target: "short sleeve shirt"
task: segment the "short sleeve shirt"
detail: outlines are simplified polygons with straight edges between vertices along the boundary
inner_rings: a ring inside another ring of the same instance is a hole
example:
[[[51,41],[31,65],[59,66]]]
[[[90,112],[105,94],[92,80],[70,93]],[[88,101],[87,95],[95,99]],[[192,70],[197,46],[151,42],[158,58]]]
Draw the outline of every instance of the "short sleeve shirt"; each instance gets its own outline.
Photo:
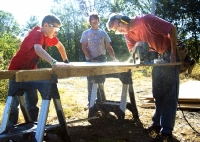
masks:
[[[153,15],[149,14],[141,17],[137,17],[135,18],[133,28],[132,26],[128,33],[129,34],[125,34],[126,41],[129,51],[131,52],[136,43],[140,41],[147,42],[149,46],[159,53],[164,53],[170,46],[170,40],[168,36],[172,27],[172,24],[168,22]]]
[[[83,32],[81,38],[80,42],[83,43],[81,42],[86,42],[88,43],[88,47],[87,47],[90,53],[90,55],[93,59],[94,58],[101,55],[105,55],[106,53],[106,43],[110,43],[111,41],[111,40],[107,33],[104,31],[100,29],[94,30],[90,28],[90,29],[87,30]]]
[[[43,48],[45,51],[48,47],[53,46],[54,46],[58,43],[59,39],[58,41],[57,37],[49,38],[44,35],[41,31],[41,28],[38,26],[37,26],[25,37],[20,47],[20,48],[11,60],[8,70],[21,70],[32,69],[36,69],[37,67],[37,63],[40,59],[38,55],[35,53],[34,46],[36,44],[40,44]]]

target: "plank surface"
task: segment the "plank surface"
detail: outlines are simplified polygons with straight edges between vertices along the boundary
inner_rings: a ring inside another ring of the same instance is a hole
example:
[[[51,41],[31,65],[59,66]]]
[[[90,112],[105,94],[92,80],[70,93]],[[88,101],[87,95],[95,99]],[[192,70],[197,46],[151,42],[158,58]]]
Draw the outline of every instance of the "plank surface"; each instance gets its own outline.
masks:
[[[182,84],[180,84],[179,95],[178,103],[179,101],[179,103],[182,108],[195,109],[200,109],[200,81],[197,81],[191,80]],[[141,107],[146,108],[154,108],[154,100],[151,93],[148,95],[142,96],[141,95],[139,99],[143,101],[143,105],[142,103]]]
[[[98,75],[116,73],[126,72],[129,70],[133,71],[140,70],[144,69],[145,66],[161,66],[176,65],[180,65],[180,63],[176,63],[158,64],[137,64],[121,62],[98,62],[100,63],[94,62],[72,62],[73,66],[67,67],[59,67],[53,66],[53,68],[52,68],[54,71],[58,76],[58,78],[62,78],[79,76]]]
[[[178,104],[177,108],[183,108],[187,109],[185,108],[190,109],[200,109],[200,104],[198,103],[191,103],[193,104],[189,103],[180,103],[180,107]],[[145,103],[138,106],[141,106],[139,107],[146,108],[155,108],[155,104],[153,103]]]
[[[187,100],[191,100],[198,101],[199,103],[200,99],[200,81],[197,81],[191,80],[182,84],[180,84],[179,93],[179,100],[183,100],[181,101]],[[140,96],[141,99],[146,99],[153,100],[152,94],[148,94],[150,95]]]
[[[0,70],[0,79],[15,79],[15,73],[19,70]]]
[[[46,69],[26,70],[21,70],[16,73],[16,81],[18,82],[42,80],[49,80],[51,79],[53,74],[57,75],[58,78],[66,78],[71,77],[84,76],[99,75],[117,73],[126,72],[131,69],[132,71],[141,70],[146,66],[163,66],[176,65],[180,65],[180,63],[175,63],[155,64],[135,64],[131,63],[115,62],[98,62],[100,63],[94,62],[72,62],[70,63],[74,66],[69,66],[61,67],[53,66],[52,68]]]
[[[54,74],[51,68],[45,68],[47,69],[42,69],[26,70],[21,70],[17,72],[16,73],[16,82],[24,82],[29,81],[44,80],[50,80],[52,79],[52,75]]]

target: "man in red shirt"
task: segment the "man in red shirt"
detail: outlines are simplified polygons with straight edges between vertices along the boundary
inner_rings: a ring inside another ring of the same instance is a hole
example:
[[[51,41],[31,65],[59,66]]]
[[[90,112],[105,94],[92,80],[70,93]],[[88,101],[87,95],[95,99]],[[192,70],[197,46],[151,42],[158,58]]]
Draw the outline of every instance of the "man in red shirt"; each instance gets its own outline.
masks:
[[[37,26],[31,31],[28,34],[24,39],[20,47],[20,48],[11,60],[8,70],[21,70],[36,69],[38,61],[42,58],[44,60],[48,62],[52,65],[61,66],[68,66],[72,65],[69,62],[65,49],[63,45],[56,36],[58,32],[61,25],[60,19],[54,15],[49,15],[45,16],[42,22],[42,27]],[[30,114],[30,116],[33,121],[37,121],[38,115],[39,110],[37,106],[36,107],[38,101],[37,90],[35,89],[30,89],[26,91],[25,90],[24,96],[25,94],[26,104],[27,108]],[[18,108],[19,103],[17,97],[15,96],[11,107],[11,111],[8,126],[11,126],[17,124],[19,111]],[[58,62],[47,53],[46,49],[51,46],[56,46],[64,62]],[[9,84],[12,83],[13,80],[9,80]]]
[[[117,13],[111,14],[107,23],[107,29],[115,32],[115,34],[124,34],[129,52],[131,52],[136,43],[141,41],[143,42],[147,42],[151,49],[158,53],[159,57],[163,59],[163,62],[173,63],[178,60],[177,51],[177,31],[176,27],[172,24],[151,14],[145,15],[140,17],[138,16],[134,18],[130,18]],[[153,67],[152,74],[152,88],[153,96],[155,100],[155,112],[152,118],[153,123],[151,125],[147,130],[148,134],[149,133],[155,132],[160,134],[153,140],[157,141],[162,140],[166,140],[172,138],[172,133],[175,121],[176,112],[177,108],[179,87],[179,66],[159,66]]]

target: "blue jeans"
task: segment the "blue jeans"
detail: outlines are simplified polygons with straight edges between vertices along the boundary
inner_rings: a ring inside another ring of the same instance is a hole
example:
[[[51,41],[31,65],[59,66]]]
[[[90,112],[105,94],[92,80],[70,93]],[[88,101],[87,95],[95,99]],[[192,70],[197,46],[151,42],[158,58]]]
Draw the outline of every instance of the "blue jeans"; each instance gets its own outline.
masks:
[[[104,83],[105,81],[105,76],[103,75],[98,75],[96,76],[87,76],[87,80],[88,92],[88,101],[90,102],[91,95],[92,89],[92,87],[93,83],[92,83],[95,79],[95,81]],[[101,55],[95,58],[92,59],[95,60],[96,60],[100,62],[106,62],[106,60],[107,60],[105,55]],[[86,60],[86,62],[91,62],[88,60]]]
[[[152,88],[153,96],[155,100],[155,112],[152,118],[153,124],[151,125],[159,125],[163,128],[161,128],[161,133],[172,133],[174,127],[176,114],[178,100],[179,88],[179,66],[173,66],[175,67],[169,66],[156,66],[158,67],[153,67],[152,74]],[[166,53],[164,58],[166,61],[170,61],[170,52]]]
[[[30,115],[30,117],[33,121],[37,121],[39,109],[37,106],[38,99],[37,90],[38,89],[33,89],[29,88],[28,90],[24,91],[24,95],[27,109]],[[16,95],[15,94],[11,107],[10,116],[8,122],[8,126],[12,126],[16,124],[17,124],[19,113],[19,102]],[[12,82],[12,80],[9,80],[9,86]]]

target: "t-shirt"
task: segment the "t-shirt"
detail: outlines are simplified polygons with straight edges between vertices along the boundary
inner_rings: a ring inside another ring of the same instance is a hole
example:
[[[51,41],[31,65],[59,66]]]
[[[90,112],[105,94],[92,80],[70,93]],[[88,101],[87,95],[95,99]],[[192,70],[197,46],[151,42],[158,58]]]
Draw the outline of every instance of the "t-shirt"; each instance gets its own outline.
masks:
[[[43,48],[45,51],[49,46],[53,46],[57,44],[59,40],[58,41],[57,37],[49,38],[44,35],[41,31],[41,28],[38,26],[37,26],[27,35],[20,46],[20,48],[11,60],[10,65],[8,69],[9,70],[21,70],[32,69],[36,69],[37,67],[37,63],[40,59],[40,58],[36,53],[34,49],[34,45],[36,44],[40,44]]]
[[[87,42],[88,44],[88,49],[90,53],[90,55],[93,59],[94,58],[101,55],[105,55],[106,53],[106,43],[112,42],[111,41],[111,40],[107,33],[104,31],[100,29],[95,30],[91,28],[87,30],[82,33],[82,36],[80,41],[81,43],[83,42]]]
[[[150,47],[157,51],[157,52],[162,54],[163,53],[171,46],[169,37],[168,36],[169,33],[172,27],[172,24],[164,20],[159,18],[154,15],[149,14],[141,17],[137,17],[135,18],[133,27],[131,27],[130,32],[129,30],[128,34],[125,34],[126,42],[127,45],[130,53],[135,45],[135,43],[140,41],[147,42]]]

